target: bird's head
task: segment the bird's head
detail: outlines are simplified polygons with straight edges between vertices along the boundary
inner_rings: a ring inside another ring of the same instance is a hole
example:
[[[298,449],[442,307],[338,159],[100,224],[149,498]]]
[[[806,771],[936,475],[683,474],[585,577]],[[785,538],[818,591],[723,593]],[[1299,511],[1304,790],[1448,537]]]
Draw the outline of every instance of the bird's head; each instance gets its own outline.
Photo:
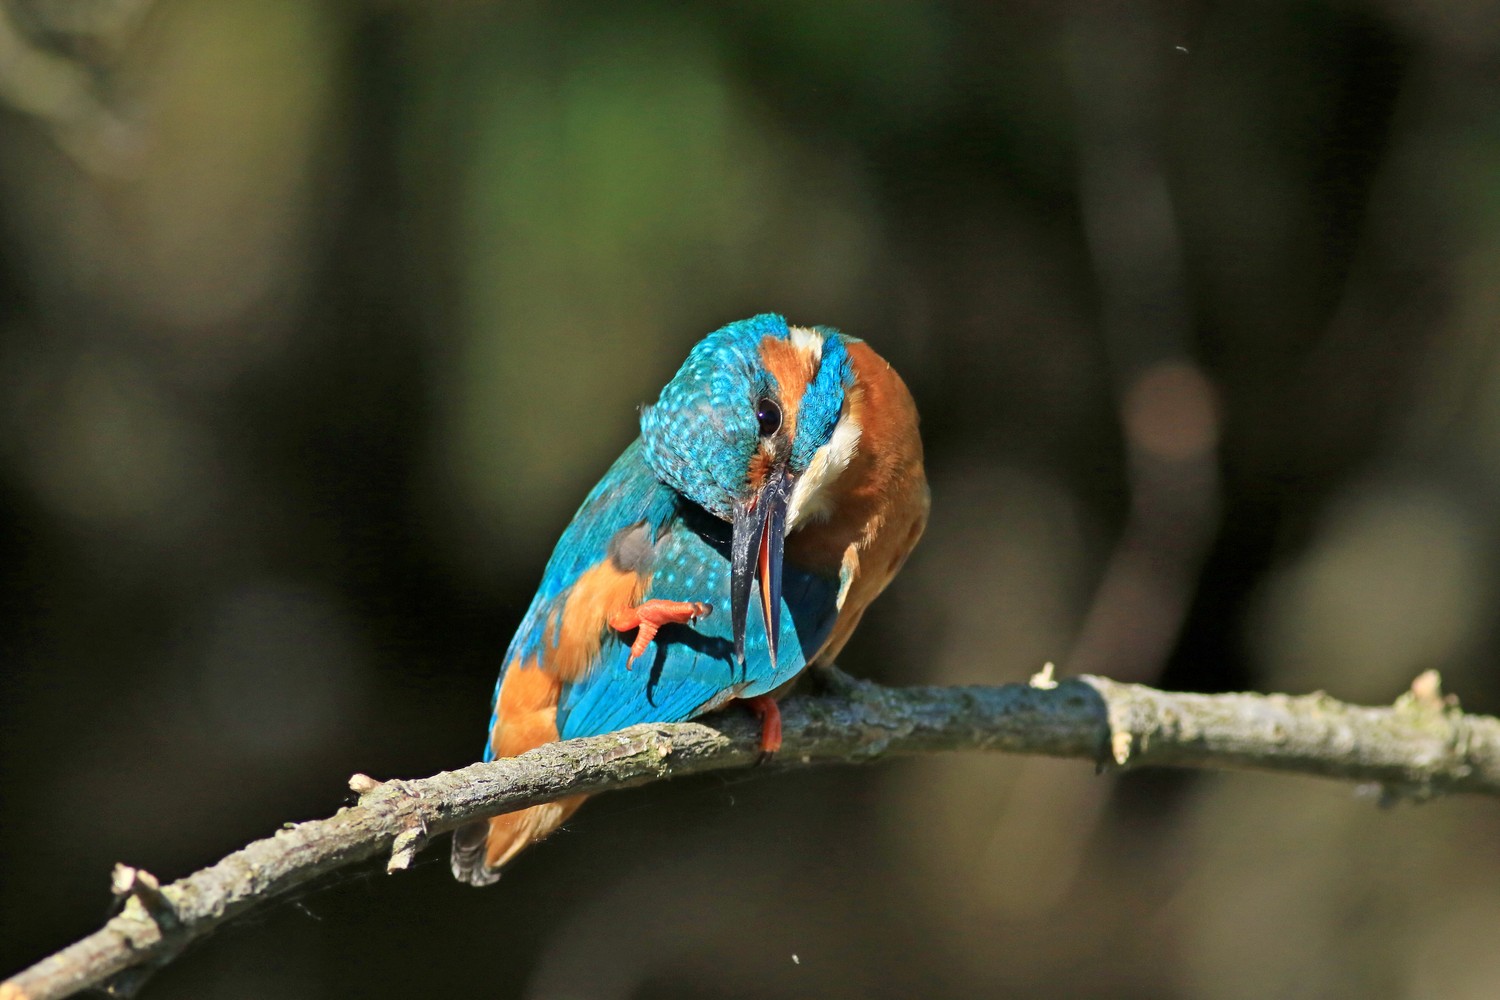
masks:
[[[790,327],[780,315],[763,314],[722,327],[700,342],[654,404],[643,411],[641,425],[646,457],[654,473],[683,497],[732,525],[731,599],[736,653],[743,659],[745,626],[752,589],[758,585],[773,663],[779,631],[783,542],[787,533],[828,513],[829,486],[846,469],[857,451],[861,428],[849,412],[849,395],[857,390],[844,336],[828,328]]]

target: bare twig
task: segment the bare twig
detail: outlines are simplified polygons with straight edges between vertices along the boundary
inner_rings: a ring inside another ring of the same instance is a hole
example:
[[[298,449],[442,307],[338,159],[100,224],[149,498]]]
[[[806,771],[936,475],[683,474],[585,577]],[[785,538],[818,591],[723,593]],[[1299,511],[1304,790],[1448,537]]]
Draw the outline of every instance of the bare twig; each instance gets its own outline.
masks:
[[[1418,799],[1460,791],[1500,796],[1500,719],[1466,714],[1440,692],[1436,674],[1424,674],[1392,708],[1365,708],[1341,703],[1325,695],[1179,694],[1087,676],[1055,683],[1048,671],[1024,686],[889,689],[832,673],[829,692],[784,703],[784,744],[777,767],[868,760],[891,754],[983,749],[1088,759],[1105,768],[1156,765],[1276,770],[1373,784],[1390,796]],[[608,735],[553,744],[512,759],[471,766],[419,780],[378,782],[360,774],[350,780],[360,802],[324,819],[292,824],[166,887],[141,871],[122,868],[115,877],[123,908],[98,931],[0,984],[0,1000],[47,1000],[112,981],[119,992],[129,992],[189,943],[217,926],[325,873],[380,855],[389,855],[391,871],[404,867],[424,840],[473,818],[576,794],[630,787],[670,777],[751,765],[758,759],[759,726],[734,710],[705,723],[642,725]]]

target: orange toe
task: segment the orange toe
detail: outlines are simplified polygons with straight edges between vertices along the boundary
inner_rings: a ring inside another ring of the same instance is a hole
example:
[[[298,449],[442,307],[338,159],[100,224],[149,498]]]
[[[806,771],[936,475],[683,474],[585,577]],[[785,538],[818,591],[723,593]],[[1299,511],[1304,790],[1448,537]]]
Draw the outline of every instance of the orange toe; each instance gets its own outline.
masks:
[[[711,606],[703,602],[683,602],[660,599],[653,599],[632,607],[617,610],[609,616],[608,623],[612,629],[620,632],[637,631],[627,663],[627,669],[631,668],[634,662],[654,639],[661,626],[668,624],[685,624],[711,613]]]
[[[769,695],[760,695],[744,700],[747,707],[759,717],[762,725],[761,744],[762,754],[768,756],[779,751],[782,744],[782,719],[776,700]]]

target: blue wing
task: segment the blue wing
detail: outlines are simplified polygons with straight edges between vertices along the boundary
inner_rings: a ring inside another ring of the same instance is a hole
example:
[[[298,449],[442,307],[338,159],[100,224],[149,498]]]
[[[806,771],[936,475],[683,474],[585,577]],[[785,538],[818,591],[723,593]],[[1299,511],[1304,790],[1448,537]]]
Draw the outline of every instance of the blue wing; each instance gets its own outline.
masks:
[[[695,510],[677,512],[656,544],[654,569],[644,599],[708,602],[715,610],[691,625],[665,625],[647,654],[627,669],[628,645],[619,639],[606,640],[597,666],[580,681],[563,687],[556,720],[562,738],[600,734],[644,721],[682,721],[736,698],[768,693],[798,674],[822,645],[836,619],[838,582],[786,566],[783,579],[782,638],[776,665],[771,664],[758,603],[751,606],[744,664],[739,663],[734,654],[729,598],[729,526]]]
[[[745,664],[734,658],[729,597],[729,525],[684,501],[649,472],[639,440],[632,443],[588,496],[551,556],[538,592],[506,654],[504,670],[521,661],[546,662],[547,646],[556,644],[559,621],[582,575],[608,560],[623,561],[645,581],[641,600],[704,601],[715,610],[691,625],[664,625],[646,654],[628,669],[629,644],[600,621],[602,637],[593,666],[562,684],[555,720],[560,738],[594,735],[644,721],[681,721],[735,698],[767,693],[794,677],[823,644],[837,616],[838,581],[784,566],[782,632],[777,664],[770,664],[758,603],[750,609]]]

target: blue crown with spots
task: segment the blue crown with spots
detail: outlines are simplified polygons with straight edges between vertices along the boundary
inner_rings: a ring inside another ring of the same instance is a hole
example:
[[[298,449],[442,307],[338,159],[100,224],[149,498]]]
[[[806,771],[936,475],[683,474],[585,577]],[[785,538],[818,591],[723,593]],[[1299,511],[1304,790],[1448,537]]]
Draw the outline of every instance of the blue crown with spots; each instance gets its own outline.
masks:
[[[654,474],[669,486],[720,518],[731,519],[734,503],[746,490],[748,469],[759,445],[759,428],[755,413],[757,401],[768,395],[779,395],[779,387],[764,365],[759,346],[766,337],[784,340],[791,334],[783,316],[766,313],[726,325],[700,341],[654,405],[643,409],[641,427],[646,458]],[[806,469],[818,447],[827,442],[842,410],[845,388],[852,382],[852,371],[840,334],[820,327],[826,337],[820,368],[806,390],[799,407],[797,432],[788,462],[794,474]]]

